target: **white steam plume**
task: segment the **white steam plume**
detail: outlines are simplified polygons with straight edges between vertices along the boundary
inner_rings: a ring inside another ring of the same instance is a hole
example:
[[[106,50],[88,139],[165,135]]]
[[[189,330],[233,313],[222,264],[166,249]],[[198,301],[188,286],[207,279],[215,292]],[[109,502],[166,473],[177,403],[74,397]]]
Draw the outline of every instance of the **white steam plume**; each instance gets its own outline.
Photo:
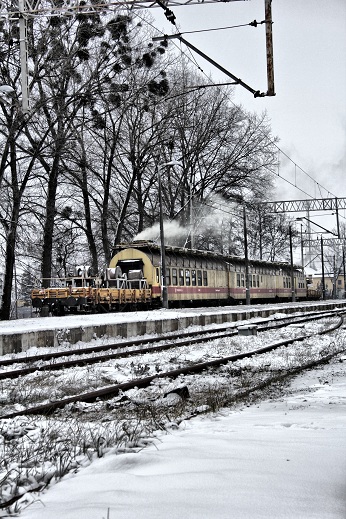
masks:
[[[183,227],[177,222],[173,220],[174,221],[163,221],[164,229],[165,243],[169,241],[173,241],[179,239],[185,239],[189,232],[189,230]],[[135,236],[134,240],[149,240],[154,241],[159,240],[160,234],[160,227],[158,222],[151,227],[144,230],[136,236]]]

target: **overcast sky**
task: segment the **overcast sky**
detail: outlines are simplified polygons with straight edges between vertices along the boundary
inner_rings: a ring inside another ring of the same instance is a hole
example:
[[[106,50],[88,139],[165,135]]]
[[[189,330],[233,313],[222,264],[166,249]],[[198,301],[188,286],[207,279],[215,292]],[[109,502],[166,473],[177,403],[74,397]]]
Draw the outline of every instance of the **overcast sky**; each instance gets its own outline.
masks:
[[[254,98],[252,94],[240,86],[235,87],[233,102],[242,104],[245,109],[258,112],[267,111],[271,123],[273,134],[280,138],[279,146],[294,162],[288,160],[281,154],[280,174],[297,185],[311,195],[318,198],[334,196],[346,197],[345,177],[346,153],[346,0],[272,0],[275,87],[276,97]],[[184,34],[184,38],[254,89],[267,92],[265,36],[265,25],[256,28],[248,27],[193,34]],[[250,0],[225,3],[214,3],[190,6],[170,7],[175,14],[179,32],[246,24],[255,19],[259,22],[264,19],[264,0]],[[282,179],[277,179],[275,200],[304,199],[309,197],[292,187]],[[168,34],[175,32],[173,25],[166,21],[161,9],[151,9],[157,28]],[[195,56],[206,74],[211,72],[215,81],[228,81],[227,77],[203,59]],[[300,171],[299,167],[316,180],[317,184]],[[186,47],[182,45],[182,50],[190,54]],[[319,184],[328,190],[320,190]]]

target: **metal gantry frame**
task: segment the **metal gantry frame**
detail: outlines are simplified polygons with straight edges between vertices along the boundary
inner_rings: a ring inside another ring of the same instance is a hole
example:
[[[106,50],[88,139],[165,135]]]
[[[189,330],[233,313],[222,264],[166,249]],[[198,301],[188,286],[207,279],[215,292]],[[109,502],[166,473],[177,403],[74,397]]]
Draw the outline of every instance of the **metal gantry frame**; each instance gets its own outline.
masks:
[[[41,0],[32,1],[28,0],[24,0],[26,13],[31,15],[42,14],[54,15],[70,13],[77,13],[95,11],[104,11],[113,8],[117,9],[125,6],[129,6],[133,9],[156,8],[162,6],[155,0],[102,0],[93,2],[81,0],[50,0],[48,5]],[[165,7],[179,7],[189,5],[199,5],[209,3],[217,3],[222,4],[234,2],[247,2],[251,0],[161,0]],[[0,9],[0,14],[9,13],[19,14],[10,2],[6,6],[6,1],[2,1]],[[11,9],[7,7],[11,5]]]
[[[337,213],[339,209],[346,209],[346,198],[340,198],[334,197],[332,198],[323,198],[321,199],[315,198],[300,200],[281,201],[265,202],[261,204],[267,208],[268,212],[276,213],[285,212],[306,212],[307,210],[312,211],[319,211],[323,210],[334,211]]]
[[[316,234],[320,234],[319,240],[321,260],[321,268],[322,276],[321,280],[322,288],[322,297],[324,301],[326,297],[325,275],[324,246],[332,247],[338,244],[342,243],[342,259],[344,286],[344,296],[346,299],[346,279],[345,256],[346,237],[341,237],[339,219],[339,209],[346,209],[346,198],[335,198],[303,200],[288,201],[284,202],[270,202],[265,204],[269,211],[274,212],[289,212],[306,211],[309,216],[311,211],[332,211],[336,218],[337,229],[336,233],[327,229],[323,226],[306,217],[297,218],[298,221],[307,220],[309,227],[309,235],[312,234],[310,224],[312,224],[322,230],[315,231]],[[312,244],[316,244],[316,240],[309,239],[307,241],[310,249]],[[332,234],[336,238],[324,238],[322,234]],[[301,253],[303,259],[303,250],[302,229],[301,232]]]
[[[321,257],[322,280],[322,295],[323,301],[326,297],[325,282],[324,246],[334,246],[342,242],[343,255],[344,296],[346,299],[346,279],[345,254],[346,238],[341,237],[339,221],[339,209],[346,209],[346,198],[341,198],[335,197],[333,198],[281,201],[264,202],[260,205],[265,207],[267,212],[272,213],[306,212],[310,217],[310,212],[317,211],[332,211],[336,218],[337,233],[331,231],[313,221],[307,217],[301,217],[297,218],[298,221],[307,220],[309,228],[309,235],[312,234],[310,224],[312,224],[322,230],[315,231],[316,234],[320,234],[319,244]],[[290,254],[291,270],[293,267],[292,225],[289,226]],[[302,267],[304,270],[303,249],[302,228],[301,231],[301,247]],[[317,244],[316,240],[303,240],[309,243],[309,249],[312,244]],[[332,234],[336,238],[323,238],[322,234]],[[292,302],[296,299],[292,288]],[[293,283],[293,271],[291,277],[291,283]]]
[[[309,213],[315,211],[331,211],[335,214],[337,229],[337,235],[340,239],[339,210],[342,209],[346,209],[346,198],[341,198],[336,197],[332,198],[315,199],[301,200],[282,201],[264,202],[260,204],[265,207],[267,212],[274,213],[302,212]],[[308,218],[304,218],[320,228],[321,226],[312,221]],[[324,228],[323,228],[325,231],[336,234]]]

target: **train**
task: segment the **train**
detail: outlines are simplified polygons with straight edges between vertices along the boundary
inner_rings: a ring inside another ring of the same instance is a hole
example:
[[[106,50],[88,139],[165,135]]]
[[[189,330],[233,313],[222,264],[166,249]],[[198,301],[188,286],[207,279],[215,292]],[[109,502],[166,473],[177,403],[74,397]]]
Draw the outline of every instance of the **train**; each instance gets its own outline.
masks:
[[[164,247],[165,265],[165,284],[163,279],[161,266],[162,260],[161,247],[150,241],[118,245],[108,266],[101,275],[92,275],[90,267],[82,265],[76,267],[73,273],[67,277],[50,280],[49,288],[37,287],[31,292],[32,306],[43,315],[64,315],[68,313],[85,313],[122,311],[136,309],[153,309],[162,307],[163,297],[163,286],[166,286],[167,303],[170,308],[189,306],[206,306],[244,304],[247,300],[246,293],[248,288],[251,303],[259,303],[292,301],[293,292],[296,301],[320,299],[321,295],[318,290],[311,289],[302,268],[285,262],[271,262],[260,260],[248,260],[246,263],[244,258],[219,254],[214,252],[168,246]]]

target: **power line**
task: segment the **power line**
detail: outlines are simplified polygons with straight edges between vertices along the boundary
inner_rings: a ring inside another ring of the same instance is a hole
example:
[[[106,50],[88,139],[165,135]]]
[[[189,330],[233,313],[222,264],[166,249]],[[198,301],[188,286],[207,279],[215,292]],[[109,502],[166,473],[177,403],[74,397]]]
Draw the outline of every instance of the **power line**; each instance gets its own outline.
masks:
[[[271,144],[273,144],[277,149],[283,155],[297,168],[304,174],[314,182],[316,186],[325,190],[327,194],[335,197],[336,195],[317,182],[314,178],[301,167],[278,146],[273,139],[270,139]],[[269,170],[270,173],[280,177],[286,182],[297,189],[305,195],[311,197],[313,200],[314,196],[308,193],[301,188],[297,185],[296,180],[294,183],[285,178],[279,173],[275,173]],[[205,72],[197,65],[200,71],[213,83],[213,80],[209,78]],[[226,94],[230,102],[236,107],[239,106]],[[263,131],[259,129],[262,133],[262,134],[266,136]],[[182,53],[185,55],[186,57],[186,53]],[[179,47],[176,45],[177,49]],[[160,30],[161,34],[163,34]],[[217,86],[217,84],[214,85]]]
[[[300,166],[285,152],[279,147],[273,139],[270,139],[271,144],[273,144],[280,153],[284,156],[293,164],[295,168],[295,173],[297,168],[313,182],[319,189],[322,197],[321,188],[325,190],[328,195],[335,197],[337,196],[334,194],[319,183],[308,173]],[[313,199],[316,197],[301,188],[297,185],[296,178],[294,183],[290,181],[278,173],[272,172],[269,168],[265,168],[273,175],[278,176],[290,185],[305,195]],[[179,49],[181,53],[185,55],[189,61],[192,61],[180,47],[173,42],[175,46]],[[212,83],[214,83],[201,68],[197,63],[198,68],[202,73]],[[171,36],[177,37],[181,34],[187,34],[188,32],[181,31]],[[238,106],[229,96],[226,92],[229,101],[236,107]],[[159,32],[164,36],[164,33],[152,25]],[[196,32],[203,32],[204,30],[199,31],[192,31],[189,33]],[[193,62],[196,67],[196,62],[194,59]],[[264,136],[266,136],[262,130],[260,130]],[[261,24],[266,22],[262,20]],[[215,83],[215,87],[219,85]],[[219,28],[220,31],[224,28]],[[252,24],[256,21],[252,22]]]
[[[35,4],[31,4],[26,0],[24,3],[24,10],[20,14],[33,15],[41,13],[49,15],[48,10],[51,15],[58,14],[63,11],[73,14],[82,12],[89,13],[90,9],[99,11],[113,7],[124,7],[131,11],[137,9],[160,6],[164,8],[167,19],[176,25],[175,19],[175,15],[168,9],[168,5],[175,6],[184,5],[194,3],[194,0],[188,0],[179,2],[174,0],[168,1],[166,0],[164,4],[160,1],[156,2],[148,2],[144,0],[135,1],[122,0],[124,1],[103,2],[91,4],[77,2],[59,3],[55,6],[53,1],[53,6],[50,10],[40,6],[39,0]],[[314,182],[319,189],[322,188],[329,194],[334,195],[328,190],[322,186],[309,174],[292,159],[271,139],[271,143],[290,161],[303,173]],[[247,24],[243,24],[235,26],[224,27],[186,32],[187,33],[207,32],[217,30],[222,30],[246,26],[252,26],[256,27],[260,24],[267,24],[266,20],[259,22],[255,20]],[[306,195],[315,198],[297,186],[296,181],[293,183],[284,178],[279,173],[276,175]],[[5,9],[2,3],[0,16],[8,15],[8,17],[13,16],[14,11]],[[207,77],[205,73],[199,66],[196,61],[191,59],[180,48],[180,52],[184,54]],[[163,34],[153,25],[144,20],[148,24]],[[230,102],[235,106],[237,105],[227,96]],[[179,38],[179,34],[185,34],[181,32],[174,36]],[[243,0],[228,0],[231,1],[245,1]],[[215,3],[216,0],[207,0]],[[136,11],[136,15],[141,18]],[[271,174],[276,174],[274,173],[269,170]]]
[[[208,32],[224,30],[245,27],[249,26],[256,27],[267,22],[265,20],[258,22],[255,20],[249,23],[231,26],[222,27],[205,29],[189,31],[179,32],[179,35],[188,34],[193,34],[197,33]]]
[[[24,11],[26,15],[31,16],[42,14],[49,16],[56,16],[62,13],[69,15],[98,12],[99,13],[106,10],[126,8],[132,11],[145,9],[162,7],[166,10],[169,7],[180,7],[186,5],[201,5],[201,0],[166,0],[159,2],[156,0],[117,0],[94,2],[96,3],[77,0],[51,0],[49,6],[45,5],[41,0],[24,0],[22,10],[12,6],[12,2],[9,8],[4,1],[0,3],[0,17],[5,17],[18,19],[18,14],[22,15]],[[203,0],[203,4],[210,3],[219,3],[225,0]],[[247,1],[249,0],[226,0],[227,2],[234,2]]]

